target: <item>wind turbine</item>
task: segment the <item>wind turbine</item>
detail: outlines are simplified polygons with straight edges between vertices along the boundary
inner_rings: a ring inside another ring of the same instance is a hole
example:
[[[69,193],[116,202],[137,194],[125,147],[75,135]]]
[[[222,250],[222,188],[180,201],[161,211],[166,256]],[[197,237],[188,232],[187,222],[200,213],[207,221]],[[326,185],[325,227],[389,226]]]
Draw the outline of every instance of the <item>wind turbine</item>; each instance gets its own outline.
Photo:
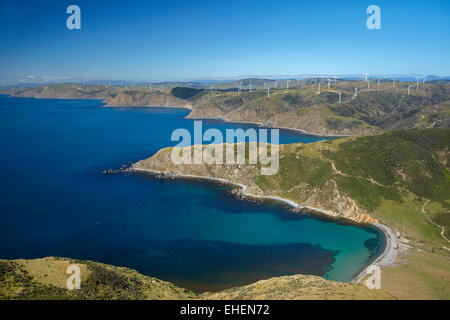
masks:
[[[408,97],[410,94],[411,85],[408,85]]]
[[[287,91],[289,91],[289,82],[291,81],[288,80],[286,81],[287,85]]]
[[[416,91],[420,90],[419,89],[419,81],[417,77],[416,79]]]
[[[252,91],[252,87],[251,80],[250,81],[250,86],[249,91],[251,92]]]
[[[328,79],[328,89],[330,89],[330,79]]]
[[[357,96],[358,88],[355,87],[355,94],[354,92],[356,98]]]
[[[339,102],[338,102],[340,105],[341,101],[341,97],[342,93],[340,91],[339,93]]]
[[[319,96],[320,95],[321,83],[319,81],[318,91]]]
[[[265,84],[267,83],[264,83],[264,86],[267,90],[267,96],[270,97],[270,87]]]

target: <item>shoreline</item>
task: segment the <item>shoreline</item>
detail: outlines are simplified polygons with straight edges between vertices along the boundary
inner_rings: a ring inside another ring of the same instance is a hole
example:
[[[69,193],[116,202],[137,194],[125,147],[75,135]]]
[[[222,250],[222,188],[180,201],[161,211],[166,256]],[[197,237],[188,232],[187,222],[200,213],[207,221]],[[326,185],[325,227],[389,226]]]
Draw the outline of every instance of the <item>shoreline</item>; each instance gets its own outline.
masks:
[[[126,106],[120,105],[110,105],[107,103],[102,107],[117,108],[160,108],[175,109],[179,109],[192,111],[192,105],[184,106],[170,106],[164,105],[166,106],[147,105],[124,105]]]
[[[240,187],[244,197],[279,201],[289,205],[295,209],[316,215],[320,215],[330,219],[350,221],[357,225],[362,225],[365,223],[360,223],[350,219],[339,217],[331,212],[318,208],[307,206],[303,206],[291,200],[275,196],[261,196],[246,194],[247,186],[243,184],[232,182],[225,179],[191,175],[176,175],[178,176],[169,175],[178,178],[188,178],[213,181]],[[350,283],[358,283],[369,274],[370,269],[375,266],[388,266],[393,264],[396,260],[399,241],[390,228],[379,223],[370,222],[364,224],[370,225],[382,232],[386,240],[386,244],[382,253],[372,262],[352,279]],[[52,98],[28,97],[24,98],[43,99],[80,100],[99,100],[104,104],[100,107],[119,108],[131,108],[135,107],[142,108],[162,108],[190,110],[191,112],[184,117],[184,119],[195,120],[209,120],[240,124],[238,123],[254,125],[270,128],[259,122],[231,121],[225,118],[190,118],[189,116],[192,111],[192,106],[188,107],[154,106],[147,105],[143,106],[109,106],[105,99],[89,98]],[[324,135],[313,133],[300,129],[284,127],[277,127],[277,128],[301,133],[305,135],[328,138],[350,137],[353,135]],[[128,171],[138,171],[150,173],[154,175],[168,175],[165,172],[147,169],[137,168],[129,168]],[[21,98],[7,93],[3,93],[8,97],[17,98]]]
[[[386,243],[382,253],[361,271],[356,274],[350,282],[354,284],[359,283],[368,275],[373,267],[386,266],[392,265],[396,261],[399,241],[391,229],[387,226],[380,223],[373,222],[365,223],[359,223],[350,219],[339,217],[326,210],[308,206],[303,206],[291,200],[276,196],[261,196],[249,194],[246,193],[248,187],[245,185],[240,183],[232,182],[226,179],[193,175],[178,175],[168,174],[162,171],[133,167],[126,169],[126,171],[131,172],[141,172],[154,175],[154,176],[165,177],[191,179],[206,180],[241,187],[242,196],[252,198],[267,200],[275,200],[287,204],[297,210],[324,216],[332,219],[352,221],[355,225],[369,225],[377,229],[384,235]]]
[[[17,96],[7,93],[0,93],[1,94],[8,96],[6,97],[15,98],[21,98],[44,99],[74,100],[97,100],[101,101],[103,105],[100,107],[107,108],[131,108],[135,107],[140,108],[160,108],[179,109],[188,110],[191,112],[182,118],[194,121],[195,120],[210,120],[223,122],[228,123],[256,125],[260,127],[267,128],[281,129],[298,133],[309,136],[325,138],[340,138],[351,137],[354,135],[329,135],[309,132],[302,129],[286,127],[272,127],[265,125],[261,122],[241,121],[233,121],[225,118],[203,117],[189,117],[190,113],[194,110],[192,105],[186,106],[164,106],[142,105],[109,105],[109,102],[105,101],[107,98],[70,98],[42,97],[38,97],[26,96],[28,97]]]
[[[259,127],[271,129],[279,129],[288,131],[292,131],[297,134],[300,133],[304,135],[315,137],[324,138],[341,138],[350,137],[353,135],[329,135],[309,132],[302,129],[292,128],[288,127],[268,126],[260,122],[245,121],[231,120],[225,118],[203,117],[189,117],[189,113],[184,119],[195,120],[207,120],[218,121],[226,123],[239,124],[256,125]]]

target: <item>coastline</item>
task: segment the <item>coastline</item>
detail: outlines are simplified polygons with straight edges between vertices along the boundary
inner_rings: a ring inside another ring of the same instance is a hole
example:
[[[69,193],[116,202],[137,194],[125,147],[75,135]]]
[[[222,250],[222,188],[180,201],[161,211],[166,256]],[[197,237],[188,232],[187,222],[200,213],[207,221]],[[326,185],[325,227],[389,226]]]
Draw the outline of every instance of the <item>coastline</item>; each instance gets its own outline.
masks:
[[[161,108],[176,109],[180,109],[192,111],[192,105],[180,106],[171,106],[163,105],[165,106],[151,105],[124,105],[126,106],[120,105],[111,105],[108,103],[107,103],[102,107],[119,108]]]
[[[248,187],[243,184],[229,181],[225,179],[193,175],[176,175],[168,174],[162,171],[132,167],[131,167],[125,170],[133,173],[140,172],[162,177],[205,180],[222,183],[235,186],[241,188],[242,196],[252,198],[267,200],[274,200],[282,202],[290,206],[299,211],[305,211],[335,219],[338,218],[330,212],[319,208],[307,206],[303,206],[291,200],[276,196],[261,196],[249,194],[246,193]],[[396,261],[399,241],[391,229],[387,226],[380,223],[372,222],[364,223],[373,227],[383,233],[386,241],[383,252],[367,266],[354,276],[350,283],[359,283],[369,274],[373,267],[386,266],[392,265]],[[362,224],[352,220],[349,220],[358,225]]]
[[[302,129],[293,128],[287,127],[271,127],[264,124],[260,122],[244,121],[230,120],[225,118],[203,117],[189,117],[189,113],[184,119],[197,120],[208,120],[226,122],[224,123],[241,124],[256,125],[259,127],[271,129],[271,128],[276,129],[280,129],[288,131],[291,131],[295,133],[300,133],[304,135],[323,138],[340,138],[351,137],[351,135],[329,135],[309,132]]]
[[[187,178],[213,181],[240,187],[244,197],[269,200],[275,200],[287,204],[297,210],[302,211],[316,215],[320,215],[332,219],[345,220],[355,224],[361,225],[361,223],[348,219],[344,219],[335,215],[329,211],[314,207],[307,206],[303,206],[291,200],[275,196],[262,196],[246,194],[247,186],[243,184],[232,182],[225,179],[200,176],[190,175],[179,175],[173,177],[182,178]],[[364,224],[369,224],[382,232],[386,240],[386,244],[382,253],[371,263],[354,277],[351,283],[358,283],[368,275],[370,270],[374,266],[388,266],[394,263],[396,259],[398,245],[399,241],[389,227],[378,223],[371,222]],[[128,106],[108,105],[102,98],[54,98],[29,97],[24,98],[44,99],[79,100],[99,100],[104,104],[100,107],[119,108],[131,108],[135,107],[144,108],[159,108],[180,109],[192,111],[192,107],[158,106],[143,105],[141,106]],[[193,120],[207,120],[256,125],[266,127],[264,124],[257,122],[235,121],[231,121],[225,118],[190,118],[189,113],[183,118]],[[283,127],[279,127],[279,129],[288,130],[312,136],[333,138],[344,137],[349,137],[352,135],[323,135],[309,132],[299,129]],[[136,168],[129,168],[128,171],[137,171],[146,172],[155,175],[167,175],[165,172],[155,170]],[[21,98],[7,93],[3,93],[7,96],[13,98]]]
[[[0,94],[3,94],[11,98],[22,98],[45,99],[75,100],[97,100],[101,101],[103,105],[100,107],[109,108],[131,108],[135,107],[142,108],[164,108],[179,109],[188,110],[192,112],[193,108],[193,105],[179,106],[171,106],[163,105],[165,106],[145,105],[110,105],[108,100],[107,102],[105,98],[72,98],[40,97],[36,97],[30,96],[28,97],[16,96],[9,93],[4,93],[0,92]],[[260,122],[242,121],[233,121],[225,118],[203,117],[189,117],[190,113],[183,118],[191,120],[208,120],[219,121],[228,123],[256,125],[260,127],[269,128],[273,128],[268,126],[267,126]],[[302,129],[293,128],[287,127],[272,127],[275,128],[290,131],[301,134],[315,137],[332,138],[337,138],[350,137],[353,135],[331,135],[315,133],[306,131]]]
[[[374,222],[370,224],[382,231],[385,237],[386,242],[384,250],[372,263],[360,272],[354,278],[350,283],[360,283],[367,275],[371,274],[372,267],[377,266],[389,266],[395,263],[398,253],[399,241],[393,232],[390,228],[382,224]]]

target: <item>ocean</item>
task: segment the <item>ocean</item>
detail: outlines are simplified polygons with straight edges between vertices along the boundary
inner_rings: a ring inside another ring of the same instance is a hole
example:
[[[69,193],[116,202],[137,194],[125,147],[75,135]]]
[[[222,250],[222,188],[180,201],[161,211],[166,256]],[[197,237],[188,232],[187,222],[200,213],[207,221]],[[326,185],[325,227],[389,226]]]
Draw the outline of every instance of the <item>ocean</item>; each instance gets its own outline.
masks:
[[[180,127],[193,131],[193,121],[185,118],[189,110],[169,108],[107,108],[98,100],[73,100],[14,98],[0,95],[0,258],[9,259],[57,256],[91,260],[135,269],[140,272],[198,292],[219,290],[277,276],[301,273],[318,275],[335,281],[348,281],[377,255],[383,246],[383,237],[375,228],[348,225],[303,214],[293,214],[286,205],[273,201],[257,203],[237,199],[230,194],[230,187],[210,182],[176,179],[163,180],[143,174],[121,173],[103,176],[103,170],[119,168],[150,156],[162,148],[175,145],[170,139],[172,131]],[[280,129],[280,143],[312,142],[324,139]],[[238,124],[210,120],[202,122],[204,128],[217,128],[223,132],[228,128],[256,128],[256,125]]]

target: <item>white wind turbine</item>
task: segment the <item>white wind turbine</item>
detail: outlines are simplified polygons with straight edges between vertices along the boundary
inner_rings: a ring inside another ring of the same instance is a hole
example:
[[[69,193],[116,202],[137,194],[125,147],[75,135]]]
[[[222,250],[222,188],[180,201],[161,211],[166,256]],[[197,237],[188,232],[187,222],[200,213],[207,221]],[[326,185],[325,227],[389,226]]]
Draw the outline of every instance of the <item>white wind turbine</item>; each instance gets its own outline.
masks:
[[[318,89],[318,93],[320,96],[321,88],[321,84],[319,81]]]
[[[410,94],[411,85],[408,85],[408,97]]]
[[[377,74],[377,86],[379,86],[381,82],[382,76],[381,74]]]
[[[287,91],[289,91],[289,86],[290,80],[288,80],[286,81],[287,87]]]
[[[267,83],[264,83],[264,86],[267,90],[267,97],[270,97],[270,87],[265,84]]]
[[[338,102],[340,105],[341,101],[341,97],[342,93],[340,91],[339,93],[339,102]]]

